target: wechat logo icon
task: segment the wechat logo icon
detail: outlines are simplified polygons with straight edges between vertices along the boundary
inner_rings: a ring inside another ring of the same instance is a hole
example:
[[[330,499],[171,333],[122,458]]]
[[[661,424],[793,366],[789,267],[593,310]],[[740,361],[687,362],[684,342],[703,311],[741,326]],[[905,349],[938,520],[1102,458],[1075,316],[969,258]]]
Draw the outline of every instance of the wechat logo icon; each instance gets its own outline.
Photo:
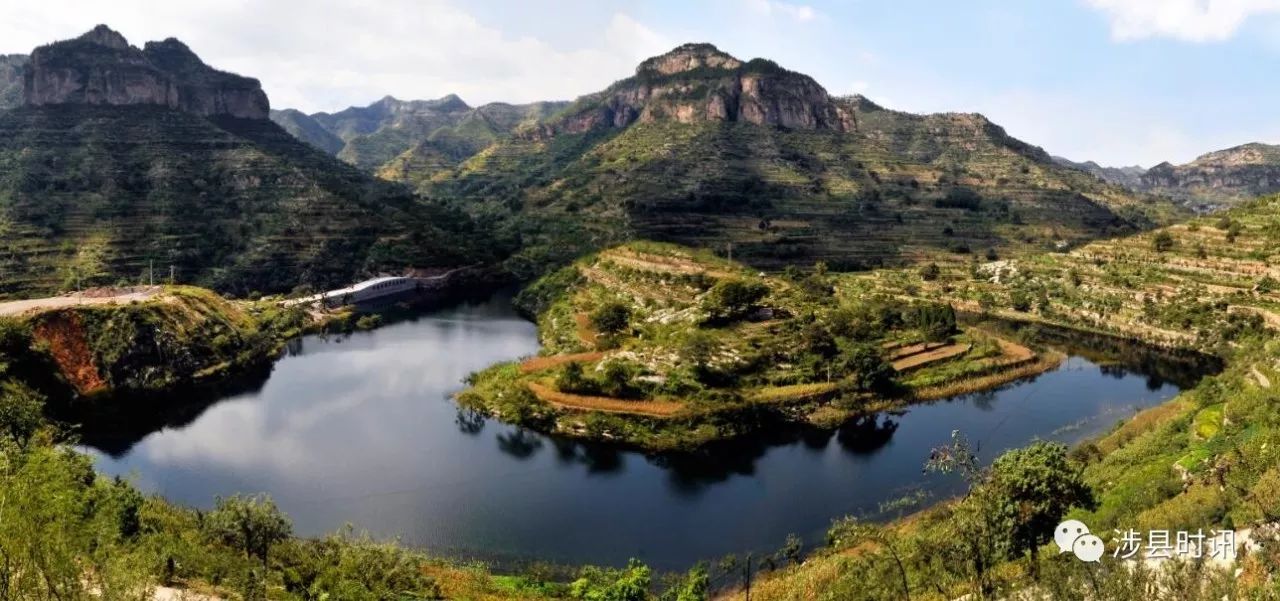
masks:
[[[1077,520],[1067,520],[1058,525],[1054,532],[1054,540],[1059,549],[1059,554],[1071,552],[1080,560],[1086,562],[1099,562],[1105,550],[1104,542],[1098,537],[1091,534],[1088,527],[1083,523]]]

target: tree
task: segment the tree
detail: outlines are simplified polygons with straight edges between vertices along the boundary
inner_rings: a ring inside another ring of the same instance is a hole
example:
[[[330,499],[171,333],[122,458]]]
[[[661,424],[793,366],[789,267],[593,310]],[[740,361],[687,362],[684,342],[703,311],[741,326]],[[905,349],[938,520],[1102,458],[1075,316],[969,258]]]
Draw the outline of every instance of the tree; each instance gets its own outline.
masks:
[[[824,359],[828,359],[836,355],[838,351],[837,343],[828,328],[815,321],[806,325],[802,331],[802,343],[805,351],[819,356]]]
[[[610,302],[599,307],[591,314],[590,319],[591,324],[598,332],[606,334],[614,334],[624,331],[628,327],[631,315],[630,307],[620,302]]]
[[[923,281],[936,281],[940,275],[941,271],[939,267],[936,263],[929,263],[920,268],[919,273]]]
[[[1153,246],[1156,251],[1162,253],[1173,249],[1175,242],[1174,238],[1166,231],[1161,231],[1156,234],[1153,239]]]
[[[582,367],[580,363],[575,361],[568,363],[556,378],[556,386],[560,391],[573,393],[594,392],[592,383],[585,375]]]
[[[646,565],[632,558],[624,570],[605,570],[598,568],[585,568],[579,578],[570,585],[570,598],[586,601],[647,601],[651,580],[651,571]]]
[[[755,308],[757,303],[768,294],[769,288],[761,282],[755,282],[738,279],[727,279],[719,282],[712,287],[703,302],[703,308],[708,314],[710,321],[726,322],[743,317]]]
[[[235,495],[228,498],[219,498],[213,511],[207,515],[203,525],[208,536],[222,543],[240,550],[248,557],[257,557],[265,567],[271,546],[289,538],[292,531],[291,523],[268,496],[246,496]]]
[[[918,329],[928,342],[943,342],[956,332],[956,315],[953,307],[946,303],[938,303],[926,302],[912,305],[906,312],[906,322],[912,327]]]
[[[17,382],[9,381],[0,385],[0,434],[25,447],[33,436],[43,424],[43,409],[45,401],[40,394]]]
[[[1013,310],[1021,312],[1028,312],[1032,306],[1032,297],[1025,291],[1020,289],[1016,289],[1010,292],[1010,305]]]
[[[1091,507],[1094,503],[1092,491],[1083,480],[1081,472],[1069,459],[1067,446],[1058,443],[1040,441],[1023,448],[1008,451],[996,459],[992,466],[989,484],[995,495],[999,517],[1007,524],[1011,555],[1032,554],[1036,548],[1052,539],[1053,529],[1071,507]]]
[[[868,343],[855,343],[849,345],[837,360],[837,366],[854,389],[862,391],[883,392],[892,388],[894,381],[895,373],[893,369],[883,358],[875,345]]]
[[[707,601],[710,587],[710,581],[708,567],[706,563],[699,563],[692,568],[684,575],[671,583],[661,597],[661,601]]]

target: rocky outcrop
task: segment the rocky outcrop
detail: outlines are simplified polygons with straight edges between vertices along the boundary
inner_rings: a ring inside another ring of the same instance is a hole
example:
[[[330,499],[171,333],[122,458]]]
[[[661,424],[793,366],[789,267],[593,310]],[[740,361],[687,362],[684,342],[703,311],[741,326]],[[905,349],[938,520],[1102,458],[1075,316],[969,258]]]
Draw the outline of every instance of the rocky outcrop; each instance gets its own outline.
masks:
[[[680,123],[715,122],[741,122],[792,129],[845,131],[849,126],[849,119],[820,85],[810,77],[784,69],[771,61],[760,59],[743,62],[708,44],[685,44],[663,55],[648,59],[639,65],[635,76],[619,82],[603,92],[579,99],[562,117],[545,123],[536,133],[543,136],[561,133],[579,133],[603,127],[623,128],[637,122],[675,121]]]
[[[267,119],[269,103],[257,80],[219,71],[205,64],[181,42],[175,39],[148,43],[143,50],[130,45],[122,35],[103,25],[77,38],[40,47],[34,50],[24,71],[23,101],[28,106],[71,104],[104,105],[158,105],[203,116],[228,116],[250,119]]]
[[[3,110],[20,106],[22,102],[23,78],[24,69],[30,58],[25,55],[0,55],[0,110]]]
[[[1148,169],[1135,166],[1118,168],[1103,167],[1093,162],[1077,163],[1055,157],[1056,162],[1091,173],[1109,182],[1123,186],[1133,191],[1167,196],[1201,212],[1218,209],[1261,196],[1280,193],[1280,146],[1257,143],[1250,143],[1201,155],[1191,162],[1179,165],[1163,162]]]

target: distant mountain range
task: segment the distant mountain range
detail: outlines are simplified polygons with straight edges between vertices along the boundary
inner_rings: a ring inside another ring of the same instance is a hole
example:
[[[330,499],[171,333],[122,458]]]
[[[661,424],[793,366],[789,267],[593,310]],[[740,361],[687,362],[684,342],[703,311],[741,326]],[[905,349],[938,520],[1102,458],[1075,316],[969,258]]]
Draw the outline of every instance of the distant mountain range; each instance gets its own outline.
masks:
[[[43,46],[27,57],[5,57],[0,63],[0,97],[12,107],[0,114],[0,296],[51,292],[76,286],[166,279],[172,270],[178,280],[243,294],[332,286],[384,270],[464,264],[498,257],[493,244],[464,213],[417,197],[401,185],[380,180],[299,142],[268,119],[269,103],[257,80],[212,69],[175,38],[134,48],[119,34],[102,25],[80,37]]]
[[[825,260],[833,268],[860,268],[936,258],[1002,254],[1015,249],[1061,249],[1092,238],[1122,234],[1175,218],[1186,210],[1166,196],[1190,203],[1211,193],[1224,199],[1269,189],[1272,147],[1252,145],[1208,155],[1187,166],[1113,169],[1055,159],[975,113],[916,115],[886,109],[861,96],[833,97],[811,78],[764,59],[742,61],[708,44],[687,44],[641,63],[633,76],[571,102],[469,105],[457,96],[415,102],[386,97],[368,106],[310,115],[294,110],[273,111],[257,80],[212,69],[176,38],[135,47],[102,25],[85,35],[0,60],[0,295],[66,288],[72,281],[136,281],[149,266],[173,267],[180,279],[238,292],[328,286],[379,271],[504,259],[510,271],[527,278],[607,244],[640,237],[714,248],[766,269]]]
[[[1207,153],[1186,164],[1176,165],[1164,162],[1147,169],[1135,166],[1119,168],[1102,167],[1093,162],[1078,163],[1056,157],[1061,164],[1091,173],[1107,181],[1121,185],[1138,192],[1167,196],[1203,212],[1225,207],[1260,196],[1280,192],[1280,146],[1257,143],[1250,143],[1227,149]]]
[[[454,94],[436,100],[402,101],[388,96],[366,107],[352,107],[336,113],[319,113],[307,115],[295,110],[272,111],[271,119],[300,139],[365,170],[387,169],[394,175],[412,171],[433,173],[437,170],[451,168],[493,143],[510,135],[516,128],[545,118],[567,105],[563,102],[545,102],[523,105],[493,103],[473,108]]]

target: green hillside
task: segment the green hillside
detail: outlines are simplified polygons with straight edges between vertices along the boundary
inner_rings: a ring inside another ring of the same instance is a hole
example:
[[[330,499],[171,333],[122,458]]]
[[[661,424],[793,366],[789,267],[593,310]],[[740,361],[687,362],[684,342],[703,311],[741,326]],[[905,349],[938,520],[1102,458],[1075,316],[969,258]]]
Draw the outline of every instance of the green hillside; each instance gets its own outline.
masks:
[[[309,116],[294,109],[287,109],[283,110],[272,110],[270,114],[271,120],[278,124],[290,134],[302,141],[328,153],[336,155],[345,144],[342,139],[330,132]]]
[[[897,264],[939,251],[964,255],[1020,249],[1055,249],[1098,237],[1133,232],[1178,212],[1171,202],[1138,195],[1057,163],[1038,148],[1009,137],[999,126],[976,114],[911,115],[882,108],[862,98],[831,98],[812,79],[760,60],[743,63],[706,45],[688,45],[642,64],[636,76],[579,100],[553,117],[481,152],[451,171],[438,171],[438,164],[382,172],[414,183],[427,195],[454,200],[474,214],[506,226],[526,242],[521,261],[534,265],[567,261],[585,251],[637,236],[726,251],[754,265],[770,268],[822,260],[838,269]]]
[[[79,279],[81,285],[138,282],[153,264],[160,277],[167,277],[171,266],[178,280],[241,293],[346,284],[359,274],[407,266],[460,265],[479,258],[468,220],[456,212],[425,203],[395,185],[379,182],[297,141],[268,121],[227,119],[218,124],[186,113],[150,107],[61,106],[17,109],[0,115],[0,254],[0,295],[68,290]]]
[[[560,102],[540,102],[523,105],[492,103],[472,108],[454,94],[435,100],[402,101],[389,96],[365,107],[352,107],[336,113],[319,113],[307,115],[295,110],[272,111],[271,118],[296,137],[367,171],[377,171],[388,179],[409,180],[428,178],[438,171],[452,168],[497,141],[508,138],[518,128],[526,127],[553,114],[567,104]]]

